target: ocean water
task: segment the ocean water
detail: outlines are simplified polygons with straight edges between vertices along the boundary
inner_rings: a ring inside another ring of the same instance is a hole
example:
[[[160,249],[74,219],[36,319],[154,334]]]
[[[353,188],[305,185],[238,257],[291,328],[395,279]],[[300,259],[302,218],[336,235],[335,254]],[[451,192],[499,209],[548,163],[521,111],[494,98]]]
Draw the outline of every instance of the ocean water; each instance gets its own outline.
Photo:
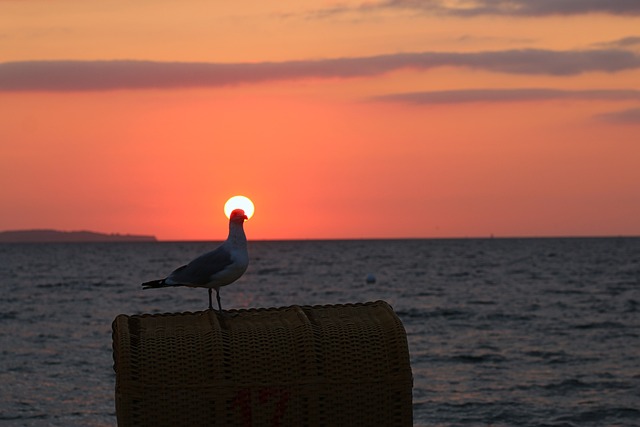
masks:
[[[417,426],[640,426],[640,238],[500,239],[317,241],[250,242],[251,265],[244,277],[221,292],[223,308],[265,307],[313,304],[330,304],[384,300],[391,304],[407,330],[414,381],[414,421]],[[216,246],[215,242],[164,242],[154,243],[0,244],[0,424],[20,426],[115,426],[114,381],[110,324],[117,314],[198,311],[207,307],[207,291],[185,288],[141,291],[140,282],[160,277],[199,254]],[[365,283],[368,274],[376,275],[376,283]]]

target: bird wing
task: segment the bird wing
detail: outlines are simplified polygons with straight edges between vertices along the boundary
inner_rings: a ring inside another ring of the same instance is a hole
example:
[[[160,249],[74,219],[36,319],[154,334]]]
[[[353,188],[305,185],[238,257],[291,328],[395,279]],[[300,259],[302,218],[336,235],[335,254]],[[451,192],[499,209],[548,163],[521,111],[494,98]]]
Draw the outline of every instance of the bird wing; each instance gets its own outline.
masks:
[[[172,284],[195,285],[205,285],[210,282],[213,275],[222,271],[234,262],[229,251],[225,248],[221,246],[214,250],[197,257],[188,264],[177,269],[168,276],[167,281]]]

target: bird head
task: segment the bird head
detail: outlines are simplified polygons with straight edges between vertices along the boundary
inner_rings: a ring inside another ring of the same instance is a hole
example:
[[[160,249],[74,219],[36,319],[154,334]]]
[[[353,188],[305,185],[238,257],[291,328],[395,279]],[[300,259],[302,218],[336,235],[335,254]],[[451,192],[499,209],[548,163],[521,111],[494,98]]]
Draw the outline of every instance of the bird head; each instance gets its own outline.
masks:
[[[248,218],[245,213],[242,209],[235,209],[231,212],[230,217],[230,221],[242,224],[244,221],[248,219]]]

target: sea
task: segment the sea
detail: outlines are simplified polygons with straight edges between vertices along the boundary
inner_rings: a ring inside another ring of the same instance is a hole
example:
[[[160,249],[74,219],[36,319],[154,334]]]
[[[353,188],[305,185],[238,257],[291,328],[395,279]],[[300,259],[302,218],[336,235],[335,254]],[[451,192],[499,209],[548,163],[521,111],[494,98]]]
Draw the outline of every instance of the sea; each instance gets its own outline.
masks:
[[[415,426],[640,426],[640,238],[521,238],[305,241],[250,241],[250,267],[240,280],[221,290],[223,308],[277,307],[295,305],[339,304],[383,300],[391,305],[406,329],[413,377],[413,413]],[[161,313],[205,310],[207,306],[207,290],[184,288],[141,290],[140,282],[162,277],[202,253],[215,248],[219,242],[143,242],[133,243],[0,244],[0,426],[116,426],[111,325],[117,314]]]

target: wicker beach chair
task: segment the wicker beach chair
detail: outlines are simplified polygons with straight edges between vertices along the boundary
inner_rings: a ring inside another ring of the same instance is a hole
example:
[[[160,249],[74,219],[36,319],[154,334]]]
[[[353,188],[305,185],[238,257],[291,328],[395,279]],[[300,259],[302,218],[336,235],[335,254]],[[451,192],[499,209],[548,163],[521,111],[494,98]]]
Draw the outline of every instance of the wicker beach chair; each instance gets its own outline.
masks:
[[[213,310],[191,313],[117,316],[113,323],[113,352],[116,377],[116,410],[118,426],[412,426],[412,379],[405,329],[387,302],[379,301],[370,303],[320,306],[296,306],[266,309],[228,310],[221,316]]]

